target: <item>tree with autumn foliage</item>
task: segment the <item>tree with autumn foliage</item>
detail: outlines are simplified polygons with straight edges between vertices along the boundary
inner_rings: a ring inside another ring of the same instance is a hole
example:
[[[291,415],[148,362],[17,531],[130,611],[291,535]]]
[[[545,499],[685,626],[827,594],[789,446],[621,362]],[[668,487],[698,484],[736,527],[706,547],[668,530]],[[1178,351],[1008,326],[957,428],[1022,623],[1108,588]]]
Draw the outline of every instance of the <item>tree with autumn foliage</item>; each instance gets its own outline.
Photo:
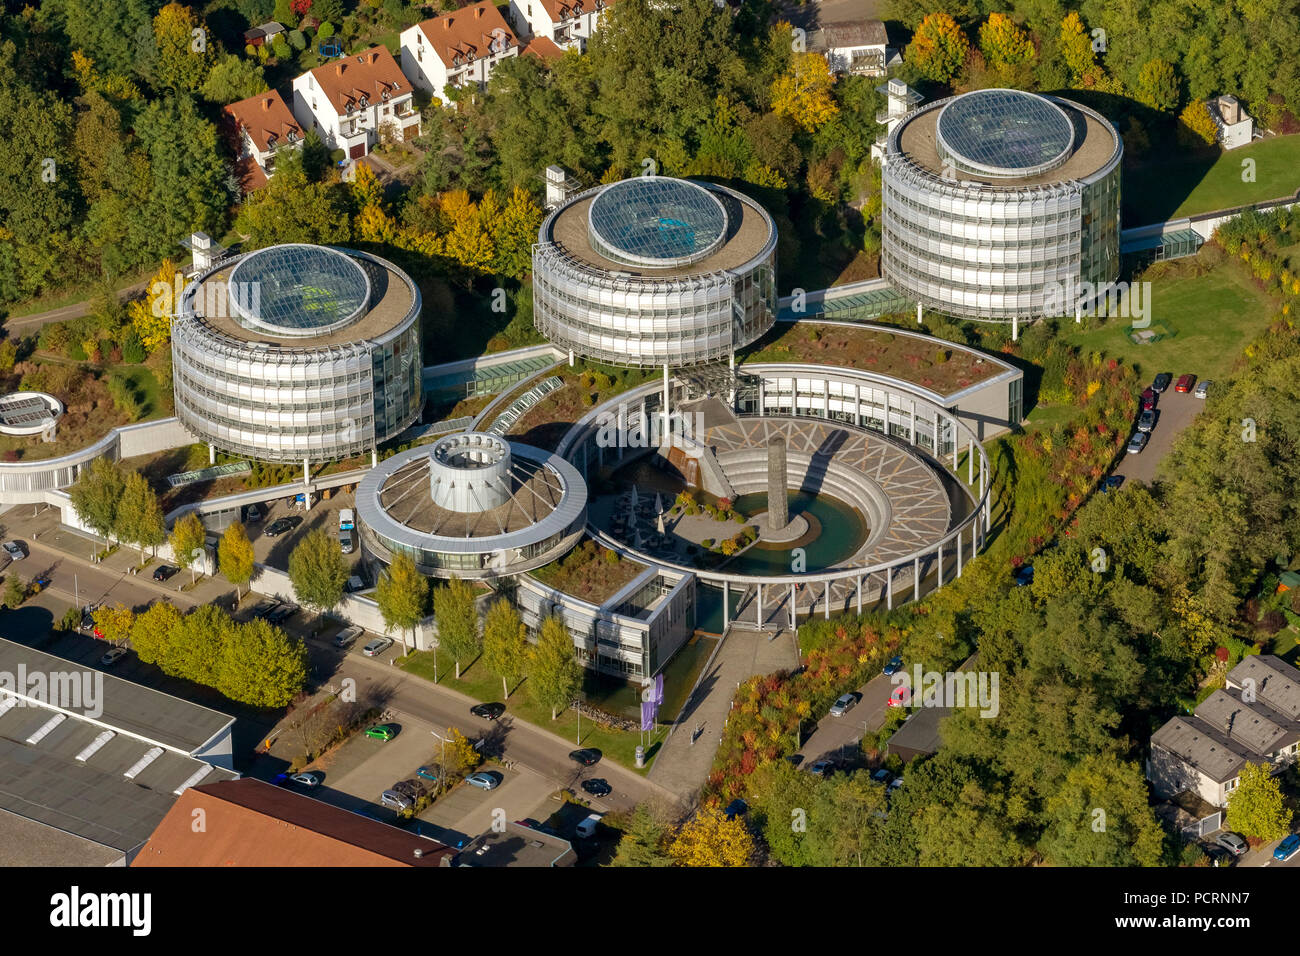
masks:
[[[980,49],[988,66],[996,71],[1032,62],[1035,58],[1035,50],[1027,32],[1008,16],[1001,13],[992,13],[979,31]]]
[[[175,305],[177,267],[171,259],[164,259],[158,271],[148,281],[145,298],[132,301],[128,306],[128,316],[137,336],[148,351],[155,352],[169,344],[171,319]]]
[[[752,864],[756,851],[754,840],[742,818],[737,816],[729,821],[715,803],[703,807],[680,828],[668,846],[668,854],[679,866],[696,867],[744,867]]]
[[[968,40],[955,20],[946,13],[932,13],[922,20],[905,52],[905,58],[927,78],[942,83],[948,83],[961,68],[969,49]]]
[[[832,93],[835,79],[824,56],[816,53],[803,52],[793,54],[788,69],[777,77],[771,86],[771,103],[773,112],[788,117],[805,131],[814,132],[838,114],[839,107]]]
[[[532,260],[532,246],[536,239],[544,214],[529,192],[517,185],[491,227],[495,251],[494,271],[499,274],[521,279],[530,273]]]
[[[1185,142],[1200,145],[1213,145],[1218,139],[1218,128],[1205,101],[1198,99],[1191,102],[1183,109],[1179,116],[1179,132]]]
[[[1139,72],[1135,98],[1149,106],[1162,111],[1171,112],[1176,109],[1179,101],[1179,81],[1177,73],[1171,63],[1159,58],[1153,58],[1145,63]]]
[[[172,1],[162,8],[153,20],[153,34],[157,52],[154,74],[155,83],[162,88],[198,93],[215,61],[215,51],[206,26],[189,7]]]
[[[1078,86],[1084,83],[1086,77],[1097,69],[1097,62],[1091,39],[1078,13],[1072,11],[1061,21],[1058,45],[1061,58],[1074,86]]]

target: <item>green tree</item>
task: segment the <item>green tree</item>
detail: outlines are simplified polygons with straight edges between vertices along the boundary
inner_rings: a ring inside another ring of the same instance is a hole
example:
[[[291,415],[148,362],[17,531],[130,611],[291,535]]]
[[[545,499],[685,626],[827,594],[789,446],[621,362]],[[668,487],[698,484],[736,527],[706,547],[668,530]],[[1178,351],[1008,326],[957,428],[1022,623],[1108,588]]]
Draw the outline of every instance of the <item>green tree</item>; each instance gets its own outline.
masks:
[[[743,867],[752,865],[756,851],[753,839],[742,818],[738,816],[728,820],[717,806],[711,804],[703,807],[681,827],[668,847],[669,856],[681,866],[696,867]]]
[[[163,543],[166,539],[165,520],[158,497],[143,475],[133,470],[127,474],[117,517],[117,530],[121,540],[136,544],[140,549],[142,562],[147,558],[146,551]]]
[[[172,1],[162,8],[153,19],[153,34],[156,50],[155,71],[155,83],[162,88],[197,93],[211,69],[214,57],[214,48],[206,27],[190,8]]]
[[[1281,839],[1290,832],[1292,814],[1286,805],[1278,778],[1271,773],[1269,765],[1248,763],[1242,768],[1239,785],[1228,795],[1225,827],[1247,836],[1269,841]]]
[[[1059,37],[1059,52],[1066,69],[1070,75],[1073,84],[1077,85],[1096,68],[1096,59],[1091,40],[1078,13],[1071,11],[1061,22]]]
[[[310,668],[308,651],[302,640],[290,637],[282,630],[260,619],[241,624],[231,621],[222,645],[217,689],[231,699],[257,708],[277,708],[286,706],[300,693],[306,684]]]
[[[61,5],[65,28],[72,47],[85,51],[105,70],[125,74],[130,73],[136,65],[140,51],[140,38],[149,36],[152,18],[161,5],[161,0],[65,0]]]
[[[1135,97],[1141,102],[1153,108],[1166,112],[1172,112],[1177,109],[1179,98],[1179,80],[1173,65],[1163,59],[1155,58],[1146,62],[1139,71]]]
[[[233,623],[230,617],[218,607],[209,604],[200,606],[181,618],[176,639],[171,645],[169,655],[159,666],[167,673],[217,689],[220,684],[223,647],[230,635]]]
[[[218,566],[221,574],[237,588],[237,600],[243,598],[239,590],[251,581],[255,568],[255,557],[253,548],[241,523],[235,522],[226,528],[218,544]]]
[[[672,863],[664,848],[670,831],[645,804],[638,804],[633,811],[627,826],[620,838],[615,856],[610,865],[616,867],[670,867]]]
[[[347,241],[351,235],[345,189],[341,184],[309,181],[303,164],[316,153],[307,153],[306,142],[302,151],[282,151],[277,157],[276,173],[264,187],[247,197],[236,221],[236,229],[249,236],[248,245],[252,248],[284,243],[336,244]]]
[[[503,688],[503,699],[509,700],[509,685],[518,681],[526,674],[528,649],[525,626],[517,609],[507,599],[500,599],[491,606],[485,616],[483,631],[483,650],[484,660],[489,669],[501,677]]]
[[[206,531],[196,512],[188,512],[175,522],[170,537],[170,543],[175,559],[183,565],[190,568],[193,582],[195,580],[194,563],[202,553],[206,543]]]
[[[537,704],[551,709],[551,719],[555,720],[559,709],[568,707],[577,695],[581,686],[581,669],[575,659],[572,638],[562,620],[557,617],[549,617],[542,622],[537,643],[530,651],[528,663],[528,689]]]
[[[69,492],[74,510],[81,521],[92,530],[108,540],[114,535],[118,526],[118,516],[127,480],[120,467],[108,457],[96,457],[88,466],[81,469],[77,480]]]
[[[196,231],[219,235],[223,232],[230,194],[227,188],[228,170],[215,125],[204,117],[189,94],[169,95],[150,103],[136,119],[135,128],[141,144],[147,152],[153,173],[153,182],[146,207],[154,232],[157,254],[170,254],[181,239]]]
[[[405,652],[407,631],[413,631],[425,614],[429,586],[427,578],[419,572],[412,558],[404,553],[397,553],[389,567],[380,576],[376,586],[375,598],[387,628],[401,630]]]
[[[213,65],[200,89],[200,93],[204,100],[219,105],[225,105],[252,97],[268,90],[263,69],[258,63],[234,54],[227,54]]]
[[[288,562],[288,573],[297,597],[308,606],[320,612],[324,612],[336,607],[342,599],[349,574],[349,568],[336,540],[324,530],[319,528],[305,534],[291,553]]]
[[[461,661],[471,659],[480,649],[479,623],[473,587],[453,574],[445,585],[434,589],[434,610],[439,646],[454,658],[456,670],[456,678],[459,679]]]
[[[1049,798],[1046,809],[1048,825],[1038,844],[1039,851],[1053,864],[1067,866],[1098,866],[1121,867],[1160,865],[1164,833],[1149,809],[1146,783],[1139,765],[1119,761],[1107,756],[1090,755],[1069,771],[1063,787]]]
[[[11,571],[6,576],[6,588],[4,596],[5,607],[11,610],[18,608],[24,601],[27,595],[27,588],[16,571]]]
[[[166,673],[171,673],[176,646],[180,640],[180,633],[183,616],[179,610],[165,600],[152,603],[144,612],[135,617],[131,625],[130,637],[133,649],[142,662],[157,665]]]

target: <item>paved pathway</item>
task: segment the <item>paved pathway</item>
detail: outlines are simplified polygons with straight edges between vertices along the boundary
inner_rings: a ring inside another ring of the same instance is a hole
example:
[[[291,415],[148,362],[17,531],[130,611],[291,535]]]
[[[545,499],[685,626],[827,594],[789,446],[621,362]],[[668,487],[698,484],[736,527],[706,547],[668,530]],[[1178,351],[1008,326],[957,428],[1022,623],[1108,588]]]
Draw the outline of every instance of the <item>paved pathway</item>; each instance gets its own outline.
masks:
[[[650,780],[688,800],[705,782],[712,766],[734,695],[740,683],[752,676],[798,667],[798,654],[795,634],[788,630],[761,631],[732,626],[705,670],[649,773]]]

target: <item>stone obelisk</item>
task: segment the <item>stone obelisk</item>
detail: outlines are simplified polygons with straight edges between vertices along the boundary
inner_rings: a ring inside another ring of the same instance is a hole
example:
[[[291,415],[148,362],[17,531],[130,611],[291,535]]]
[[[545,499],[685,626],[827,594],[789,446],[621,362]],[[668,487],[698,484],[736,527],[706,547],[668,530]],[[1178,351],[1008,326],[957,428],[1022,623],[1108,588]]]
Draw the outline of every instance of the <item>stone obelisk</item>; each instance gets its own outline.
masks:
[[[788,523],[787,474],[787,465],[786,442],[783,436],[776,436],[768,444],[768,509],[766,519],[767,530],[771,532],[780,532],[785,529]]]

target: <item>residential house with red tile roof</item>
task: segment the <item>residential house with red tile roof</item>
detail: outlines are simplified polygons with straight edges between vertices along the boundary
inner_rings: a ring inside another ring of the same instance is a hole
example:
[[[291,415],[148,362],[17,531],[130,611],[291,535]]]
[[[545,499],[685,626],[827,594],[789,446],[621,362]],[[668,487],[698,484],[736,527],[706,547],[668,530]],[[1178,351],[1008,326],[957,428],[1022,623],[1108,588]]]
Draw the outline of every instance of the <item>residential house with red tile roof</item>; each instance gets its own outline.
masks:
[[[416,87],[446,100],[445,87],[485,89],[493,68],[503,60],[521,54],[521,44],[492,0],[482,0],[477,4],[421,22],[400,34],[402,69]]]
[[[564,50],[575,49],[579,52],[585,52],[587,41],[595,32],[602,14],[611,4],[613,0],[510,0],[510,17],[519,35],[548,39]]]
[[[288,106],[278,92],[271,90],[223,107],[223,130],[236,156],[236,165],[245,193],[264,185],[274,171],[276,153],[282,149],[301,147],[303,133]]]
[[[388,127],[394,139],[406,141],[420,134],[420,117],[413,100],[413,87],[390,52],[382,45],[339,58],[297,77],[293,82],[293,114],[304,129],[316,128],[329,149],[342,149],[347,157],[354,159],[367,155],[378,143],[382,128]]]

